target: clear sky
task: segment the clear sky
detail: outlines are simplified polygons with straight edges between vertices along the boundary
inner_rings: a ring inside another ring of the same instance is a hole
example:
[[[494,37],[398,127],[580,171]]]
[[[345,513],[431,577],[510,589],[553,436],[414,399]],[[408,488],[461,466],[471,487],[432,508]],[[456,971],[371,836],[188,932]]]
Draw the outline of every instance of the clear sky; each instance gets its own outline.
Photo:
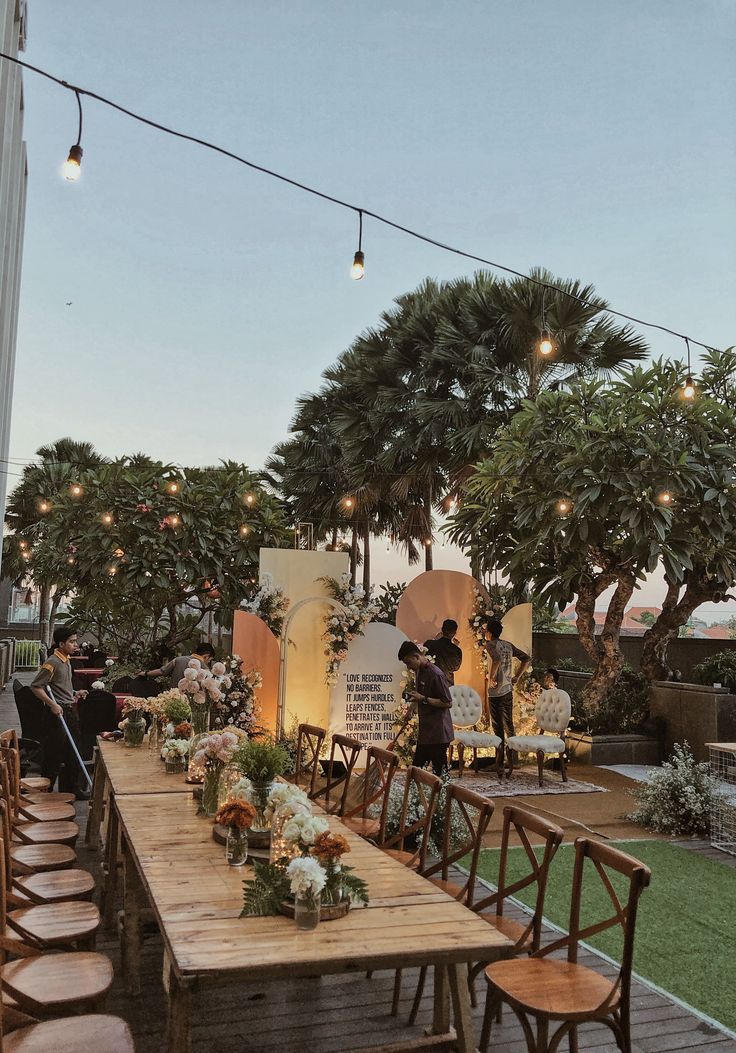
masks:
[[[27,60],[127,106],[437,237],[522,270],[544,264],[559,276],[591,281],[612,305],[722,347],[733,344],[736,283],[736,69],[736,4],[731,0],[620,0],[607,4],[585,0],[373,0],[365,4],[320,0],[266,2],[179,0],[30,0]],[[356,283],[347,276],[358,236],[354,216],[195,147],[158,134],[88,100],[85,104],[83,177],[74,185],[60,179],[59,168],[77,134],[74,97],[30,73],[24,74],[29,186],[11,457],[28,459],[39,445],[66,434],[92,441],[106,454],[140,451],[181,463],[206,464],[228,456],[257,466],[286,433],[296,396],[319,385],[320,371],[397,296],[429,275],[444,279],[471,271],[462,261],[367,221],[364,239],[367,277]],[[682,357],[682,342],[654,334],[652,352]]]

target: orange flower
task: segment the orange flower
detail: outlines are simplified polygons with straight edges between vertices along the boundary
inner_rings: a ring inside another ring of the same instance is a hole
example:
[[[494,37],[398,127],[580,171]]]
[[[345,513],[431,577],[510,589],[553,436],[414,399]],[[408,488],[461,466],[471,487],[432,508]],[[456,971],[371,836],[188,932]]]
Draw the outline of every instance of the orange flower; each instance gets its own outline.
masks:
[[[311,850],[311,854],[321,862],[334,861],[338,859],[344,854],[351,851],[350,847],[344,836],[326,831],[317,837]]]
[[[215,817],[215,821],[224,826],[233,826],[242,830],[250,828],[256,816],[256,811],[253,805],[246,801],[242,800],[228,801],[220,807]]]
[[[174,734],[176,738],[188,739],[191,735],[193,730],[193,725],[186,721],[184,721],[176,725],[174,729]]]

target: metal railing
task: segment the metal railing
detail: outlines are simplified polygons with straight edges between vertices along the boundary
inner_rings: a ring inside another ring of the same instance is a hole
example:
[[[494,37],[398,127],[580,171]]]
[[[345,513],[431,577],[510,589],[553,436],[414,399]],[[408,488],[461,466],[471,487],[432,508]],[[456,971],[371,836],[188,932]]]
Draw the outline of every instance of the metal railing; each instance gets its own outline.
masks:
[[[41,641],[16,639],[15,648],[15,670],[29,670],[38,668],[39,664],[39,654],[41,646]]]

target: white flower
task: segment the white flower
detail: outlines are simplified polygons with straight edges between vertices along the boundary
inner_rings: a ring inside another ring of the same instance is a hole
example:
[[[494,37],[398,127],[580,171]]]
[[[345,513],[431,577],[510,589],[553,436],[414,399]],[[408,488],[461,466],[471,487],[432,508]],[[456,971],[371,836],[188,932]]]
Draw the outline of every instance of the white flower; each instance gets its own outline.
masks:
[[[105,662],[105,666],[109,668],[110,667],[114,664],[113,660],[108,658]]]
[[[193,681],[197,679],[197,670],[190,664],[190,666],[184,670],[183,681]],[[181,686],[182,681],[180,681]]]
[[[287,867],[287,875],[290,879],[290,888],[293,896],[316,896],[324,887],[327,875],[317,860],[312,858],[294,858]]]
[[[192,658],[188,663],[188,668],[192,669],[197,670],[201,669],[201,662],[197,659]]]
[[[92,690],[106,690],[106,686],[103,681],[97,680],[92,683]]]
[[[215,676],[224,676],[226,672],[226,667],[224,663],[220,662],[215,662],[212,667],[212,674]]]
[[[297,814],[284,825],[283,832],[284,839],[288,841],[299,841],[307,845],[313,844],[317,837],[329,829],[329,825],[326,819],[304,814]]]
[[[230,796],[234,799],[240,799],[252,803],[252,783],[247,777],[243,777],[236,782],[230,789]]]

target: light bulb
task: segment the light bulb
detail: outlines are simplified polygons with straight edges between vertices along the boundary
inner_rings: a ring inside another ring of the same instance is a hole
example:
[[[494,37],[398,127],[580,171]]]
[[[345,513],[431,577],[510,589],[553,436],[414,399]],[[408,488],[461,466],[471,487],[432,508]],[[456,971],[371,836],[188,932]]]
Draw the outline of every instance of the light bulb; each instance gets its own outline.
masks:
[[[553,347],[549,330],[547,328],[543,328],[541,332],[539,346],[539,351],[544,357],[552,353]]]
[[[21,554],[22,554],[22,557],[26,560],[30,560],[31,556],[31,553],[27,550],[23,550]]]
[[[354,503],[352,497],[346,497],[343,503],[345,508],[349,510],[353,508]]]
[[[167,491],[171,494],[176,494],[179,490],[179,484],[173,481],[168,483],[166,487]]]
[[[351,269],[351,277],[355,280],[359,280],[363,278],[365,269],[364,265],[365,261],[365,254],[359,249],[355,254],[353,263]]]
[[[432,540],[431,538],[427,538],[424,542],[425,546],[428,548],[432,546]]]
[[[173,515],[168,516],[169,525],[172,527],[176,527],[180,524],[180,519],[177,515],[173,514]]]
[[[72,497],[78,497],[82,495],[83,489],[81,485],[77,484],[72,484],[69,489],[69,491]]]
[[[114,556],[118,558],[122,558],[125,554],[123,549],[120,547],[116,547],[113,552]]]
[[[246,505],[251,506],[255,503],[255,494],[250,493],[245,494],[243,499]]]
[[[67,558],[67,562],[70,566],[71,565],[75,564],[75,558],[71,556]]]
[[[250,531],[250,529],[246,524],[242,524],[239,528],[240,537],[244,537],[248,535]]]
[[[112,525],[113,521],[113,516],[110,512],[106,512],[101,515],[101,520],[104,525]]]
[[[114,577],[115,576],[117,572],[117,568],[114,566],[110,566],[108,569],[108,575],[112,577]]]
[[[40,512],[44,514],[49,512],[51,507],[49,502],[45,499],[39,500],[38,508]]]
[[[558,514],[565,515],[571,511],[572,503],[569,499],[563,498],[557,502],[556,507]]]
[[[695,385],[692,376],[688,374],[682,389],[682,397],[691,401],[695,396]]]
[[[66,180],[70,181],[74,181],[78,180],[81,173],[81,165],[83,150],[79,144],[75,144],[70,149],[68,157],[62,168],[62,172]]]
[[[19,546],[22,552],[28,548],[28,542],[22,539],[19,542]]]

